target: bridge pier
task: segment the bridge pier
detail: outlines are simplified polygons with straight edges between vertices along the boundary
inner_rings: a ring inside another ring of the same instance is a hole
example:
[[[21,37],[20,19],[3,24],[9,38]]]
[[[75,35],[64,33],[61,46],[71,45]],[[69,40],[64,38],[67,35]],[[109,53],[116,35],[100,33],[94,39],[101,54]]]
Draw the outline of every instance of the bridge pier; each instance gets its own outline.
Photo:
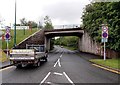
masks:
[[[45,36],[45,47],[47,52],[51,51],[50,50],[50,38],[49,38]]]

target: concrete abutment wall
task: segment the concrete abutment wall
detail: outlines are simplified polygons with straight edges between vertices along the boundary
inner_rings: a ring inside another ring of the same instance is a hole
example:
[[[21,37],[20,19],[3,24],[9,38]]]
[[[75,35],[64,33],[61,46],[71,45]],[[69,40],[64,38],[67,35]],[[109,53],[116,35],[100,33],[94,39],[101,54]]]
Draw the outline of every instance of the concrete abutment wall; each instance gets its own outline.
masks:
[[[34,34],[30,36],[18,44],[15,49],[19,48],[20,49],[25,49],[26,48],[26,44],[32,45],[30,44],[34,44],[38,45],[36,44],[43,45],[44,43],[44,30],[40,30],[38,31]]]
[[[90,34],[85,31],[83,35],[80,37],[79,42],[79,46],[78,46],[80,51],[88,53],[91,53],[96,55],[103,56],[103,51],[104,53],[103,49],[103,45],[102,45],[98,43],[89,36],[89,35]],[[108,49],[106,49],[106,56],[109,58],[120,58],[120,52],[118,52]]]

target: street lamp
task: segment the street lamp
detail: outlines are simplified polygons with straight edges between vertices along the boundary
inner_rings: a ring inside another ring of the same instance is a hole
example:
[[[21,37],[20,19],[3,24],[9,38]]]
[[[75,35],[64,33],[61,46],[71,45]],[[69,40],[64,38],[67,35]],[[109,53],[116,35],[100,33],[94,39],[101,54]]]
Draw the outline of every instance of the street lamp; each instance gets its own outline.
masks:
[[[15,1],[15,18],[14,31],[14,48],[16,45],[16,0]]]

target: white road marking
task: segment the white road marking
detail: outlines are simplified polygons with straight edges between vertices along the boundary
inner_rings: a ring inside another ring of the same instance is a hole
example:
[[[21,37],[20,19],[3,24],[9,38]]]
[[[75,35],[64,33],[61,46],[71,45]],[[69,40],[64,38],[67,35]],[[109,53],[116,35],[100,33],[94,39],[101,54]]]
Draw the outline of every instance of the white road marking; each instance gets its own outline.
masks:
[[[60,59],[62,56],[61,54]]]
[[[51,82],[46,82],[47,84],[51,84]]]
[[[75,85],[73,82],[64,71],[63,73],[68,80],[72,85]]]
[[[59,67],[61,67],[60,60],[61,59],[58,59],[58,63]]]
[[[55,68],[58,63],[59,67],[61,67],[60,58],[62,57],[63,53],[60,55],[60,57],[54,65]]]
[[[54,65],[55,68],[58,62],[58,59],[57,61]]]
[[[51,73],[50,71],[46,76],[41,82],[41,84],[45,82],[45,81],[49,76]]]
[[[3,69],[0,69],[0,71],[6,70],[14,67],[15,66],[9,66],[11,67],[7,67]]]
[[[56,72],[55,72],[52,74],[54,74],[62,76],[64,74]]]
[[[59,67],[61,67],[60,60],[59,58],[56,63],[54,65],[55,68],[58,63]]]

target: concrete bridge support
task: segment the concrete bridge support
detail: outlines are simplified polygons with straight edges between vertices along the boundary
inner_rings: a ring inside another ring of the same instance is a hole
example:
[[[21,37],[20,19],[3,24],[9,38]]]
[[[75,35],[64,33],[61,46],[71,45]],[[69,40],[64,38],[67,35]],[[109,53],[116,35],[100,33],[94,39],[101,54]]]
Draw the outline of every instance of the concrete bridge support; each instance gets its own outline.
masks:
[[[84,34],[80,37],[79,42],[79,50],[83,52],[92,53],[98,55],[103,55],[103,50],[100,44],[99,44],[94,40],[90,37],[88,33],[84,31]]]
[[[45,47],[47,52],[51,51],[50,50],[50,38],[47,38],[45,35]]]

